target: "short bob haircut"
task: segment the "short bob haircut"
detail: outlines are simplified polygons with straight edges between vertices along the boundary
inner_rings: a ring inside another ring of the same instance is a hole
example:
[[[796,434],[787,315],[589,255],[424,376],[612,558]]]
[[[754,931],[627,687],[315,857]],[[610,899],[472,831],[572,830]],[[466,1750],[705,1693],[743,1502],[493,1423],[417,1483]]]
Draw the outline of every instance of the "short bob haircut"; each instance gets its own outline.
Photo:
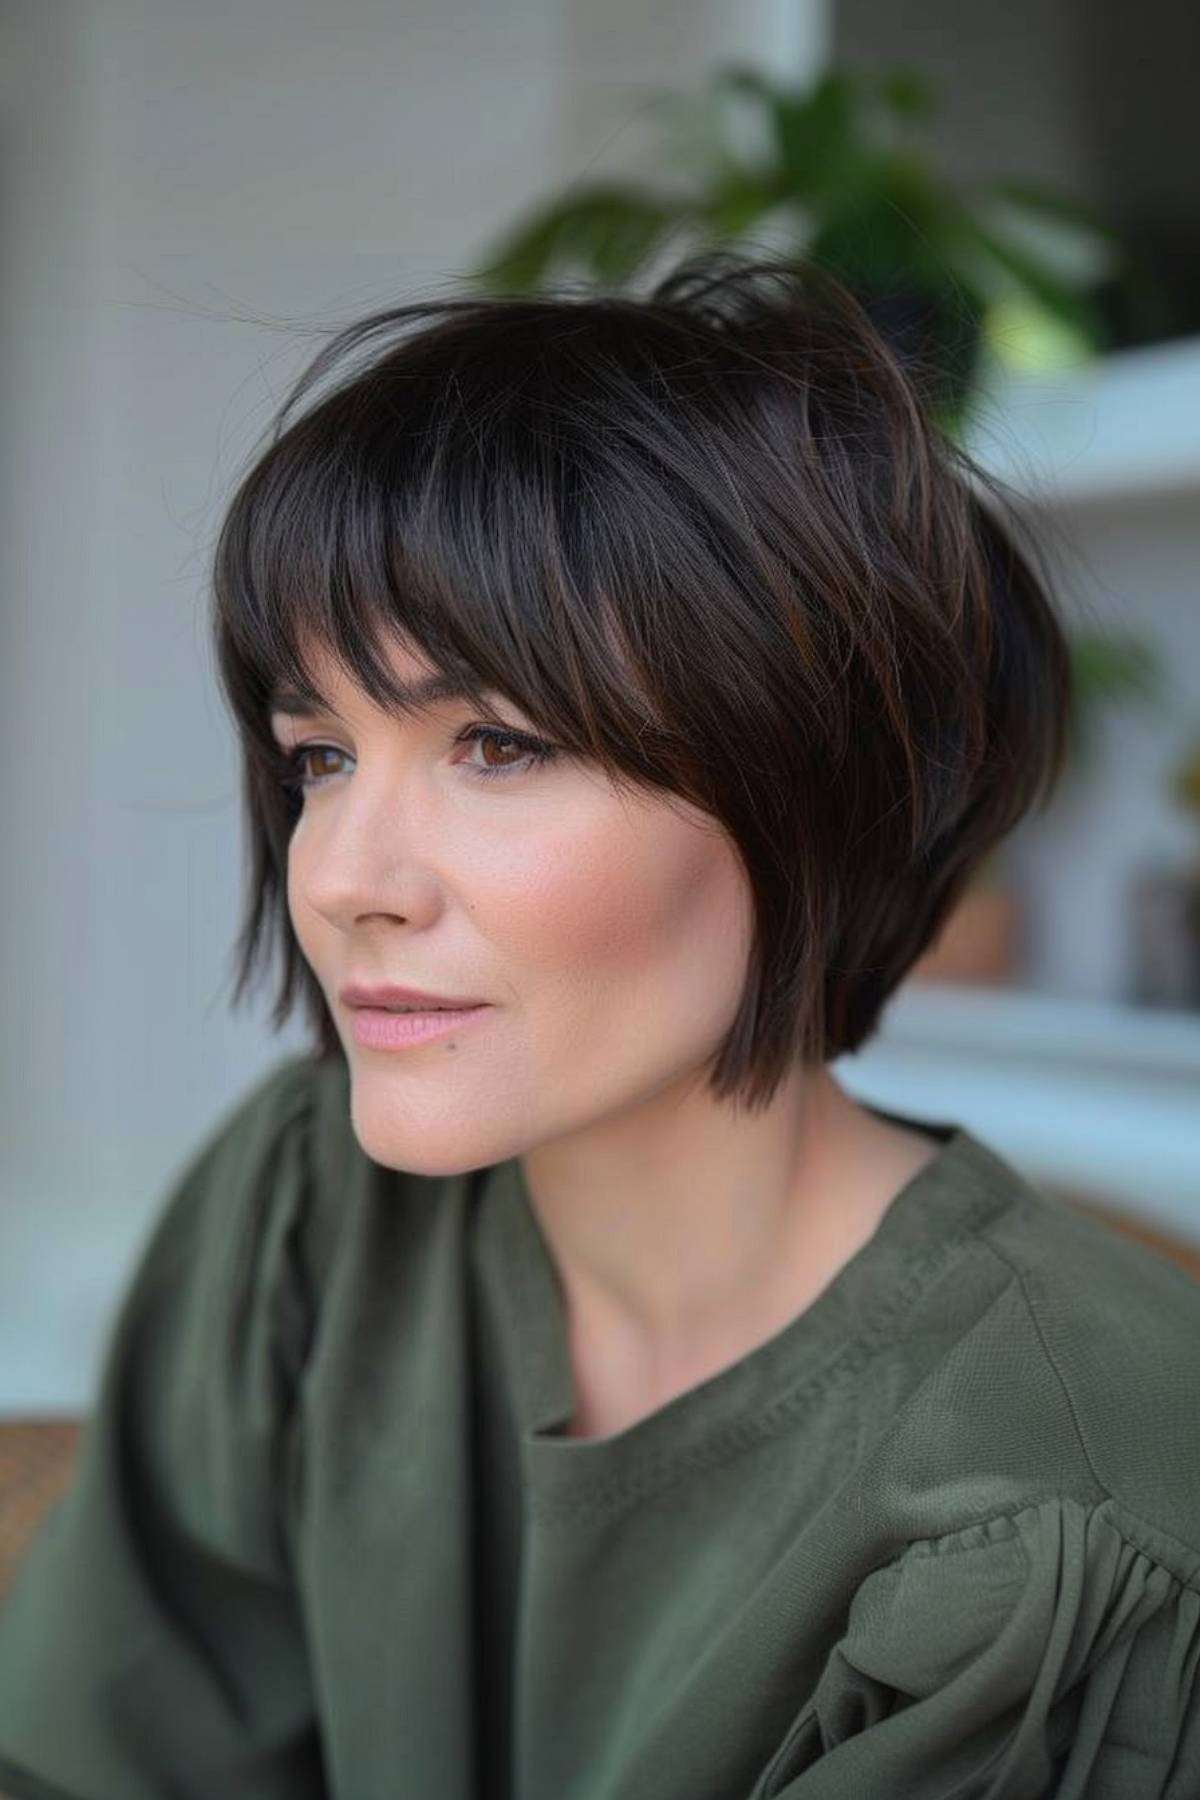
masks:
[[[754,941],[739,1006],[708,1078],[712,1094],[753,1111],[768,1104],[789,1071],[857,1051],[876,1029],[885,1002],[932,941],[979,866],[1035,802],[1048,799],[1068,755],[1071,659],[1036,546],[1020,549],[997,482],[936,424],[918,369],[903,366],[847,287],[814,264],[707,250],[682,261],[643,298],[599,293],[451,298],[398,306],[340,328],[295,382],[226,511],[215,547],[213,628],[219,676],[240,737],[251,858],[233,1004],[237,1005],[277,930],[285,953],[272,1027],[288,1019],[299,986],[318,1059],[345,1054],[321,988],[297,944],[287,911],[286,858],[300,802],[286,787],[268,716],[276,682],[318,694],[299,647],[318,643],[376,705],[401,717],[412,709],[386,665],[389,640],[447,676],[487,721],[486,688],[505,693],[561,751],[597,764],[616,786],[682,796],[718,821],[740,857],[753,895]],[[347,356],[331,391],[289,422],[297,401]]]

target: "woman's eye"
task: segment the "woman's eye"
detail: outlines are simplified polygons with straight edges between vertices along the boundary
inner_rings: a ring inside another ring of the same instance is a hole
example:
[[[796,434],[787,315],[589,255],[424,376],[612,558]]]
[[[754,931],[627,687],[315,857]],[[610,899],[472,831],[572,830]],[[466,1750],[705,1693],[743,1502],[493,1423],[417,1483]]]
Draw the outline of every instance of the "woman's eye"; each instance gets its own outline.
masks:
[[[320,778],[308,778],[304,773],[308,757],[337,756],[343,754],[333,746],[315,745],[306,745],[285,755],[285,765],[287,772],[281,779],[281,785],[290,789],[303,790],[322,784]]]
[[[499,746],[499,754],[509,753],[510,761],[495,764],[467,763],[472,774],[483,779],[494,779],[521,773],[553,761],[558,753],[554,747],[527,734],[505,729],[478,725],[464,729],[455,742],[479,744],[486,750]],[[317,743],[300,746],[284,755],[285,774],[280,778],[282,787],[301,793],[324,785],[325,775],[310,776],[306,772],[309,758],[346,758],[347,754],[335,746]],[[512,747],[520,751],[518,756],[511,758]]]

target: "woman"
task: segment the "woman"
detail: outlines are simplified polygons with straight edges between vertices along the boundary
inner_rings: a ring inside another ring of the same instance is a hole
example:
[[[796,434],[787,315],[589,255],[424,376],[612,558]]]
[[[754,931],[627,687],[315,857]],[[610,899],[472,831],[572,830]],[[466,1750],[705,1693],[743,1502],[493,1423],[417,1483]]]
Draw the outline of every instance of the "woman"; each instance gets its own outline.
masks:
[[[1070,701],[1067,646],[1034,561],[847,290],[815,268],[714,256],[686,263],[646,298],[458,299],[375,314],[340,333],[299,380],[231,504],[215,554],[215,650],[243,750],[252,869],[236,998],[276,933],[284,954],[275,1025],[302,1001],[315,1049],[276,1064],[197,1150],[175,1185],[122,1304],[74,1483],[27,1558],[0,1624],[0,1780],[14,1796],[572,1800],[1194,1800],[1200,1792],[1200,1421],[1194,1372],[1200,1293],[1180,1272],[1055,1202],[955,1120],[916,1119],[852,1100],[827,1065],[861,1047],[985,856],[1055,784]],[[300,414],[295,403],[335,368],[342,377]]]

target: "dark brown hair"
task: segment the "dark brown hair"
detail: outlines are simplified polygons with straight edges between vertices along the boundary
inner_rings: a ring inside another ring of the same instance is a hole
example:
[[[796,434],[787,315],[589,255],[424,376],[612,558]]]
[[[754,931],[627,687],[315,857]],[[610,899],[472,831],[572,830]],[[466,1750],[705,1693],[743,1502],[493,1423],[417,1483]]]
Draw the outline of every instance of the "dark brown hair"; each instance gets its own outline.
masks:
[[[342,327],[309,364],[274,417],[270,441],[241,480],[220,528],[214,562],[214,638],[221,681],[240,736],[251,857],[234,1005],[279,932],[284,958],[272,1026],[283,1025],[300,991],[319,1057],[343,1054],[335,1024],[287,916],[286,859],[299,804],[283,786],[268,706],[276,680],[314,688],[298,646],[318,642],[377,705],[405,713],[380,646],[397,641],[456,682],[488,719],[483,689],[502,691],[562,750],[597,763],[614,782],[682,796],[717,819],[737,849],[753,893],[755,939],[739,1007],[710,1075],[711,1092],[752,1110],[768,1104],[788,1070],[857,1051],[985,858],[1035,802],[1048,799],[1067,756],[1070,656],[1036,547],[1022,548],[1002,489],[936,424],[919,368],[903,367],[849,290],[818,266],[711,251],[689,257],[642,299],[601,293],[447,298],[395,307]],[[298,417],[294,407],[337,364],[342,378]]]

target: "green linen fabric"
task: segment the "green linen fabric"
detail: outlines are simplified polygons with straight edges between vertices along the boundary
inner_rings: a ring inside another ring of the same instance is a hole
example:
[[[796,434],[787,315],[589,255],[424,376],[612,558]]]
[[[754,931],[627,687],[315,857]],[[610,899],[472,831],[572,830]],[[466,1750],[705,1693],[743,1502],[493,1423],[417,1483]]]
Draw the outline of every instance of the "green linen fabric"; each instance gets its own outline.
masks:
[[[0,1611],[0,1793],[22,1800],[856,1800],[1200,1800],[1200,1283],[1052,1198],[959,1124],[873,1110],[937,1136],[940,1151],[896,1196],[875,1232],[802,1313],[735,1363],[608,1439],[564,1437],[573,1402],[561,1287],[516,1160],[444,1179],[383,1170],[356,1143],[345,1062],[289,1058],[269,1070],[213,1130],[171,1186],[118,1309],[71,1485],[45,1518]]]

